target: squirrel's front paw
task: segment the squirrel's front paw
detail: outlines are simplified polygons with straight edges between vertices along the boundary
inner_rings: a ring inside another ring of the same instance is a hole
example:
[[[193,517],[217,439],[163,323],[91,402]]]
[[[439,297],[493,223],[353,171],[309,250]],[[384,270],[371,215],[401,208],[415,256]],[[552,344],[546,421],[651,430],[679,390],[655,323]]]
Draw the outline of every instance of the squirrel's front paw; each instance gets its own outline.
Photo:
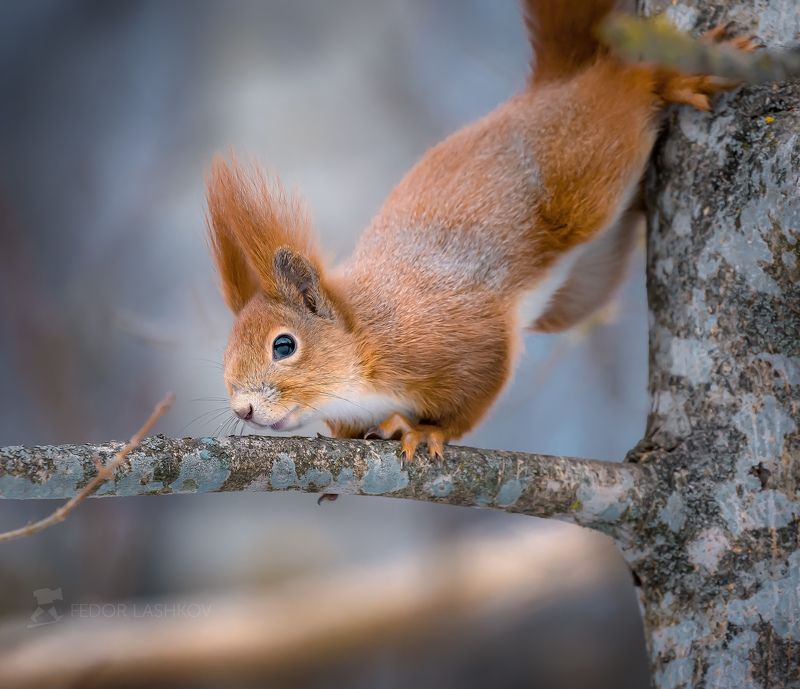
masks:
[[[411,461],[419,444],[423,442],[427,444],[429,455],[431,459],[438,461],[443,459],[444,445],[447,439],[442,429],[436,426],[415,424],[400,413],[393,413],[381,423],[367,431],[365,438],[382,439],[386,440],[399,438],[405,461]]]

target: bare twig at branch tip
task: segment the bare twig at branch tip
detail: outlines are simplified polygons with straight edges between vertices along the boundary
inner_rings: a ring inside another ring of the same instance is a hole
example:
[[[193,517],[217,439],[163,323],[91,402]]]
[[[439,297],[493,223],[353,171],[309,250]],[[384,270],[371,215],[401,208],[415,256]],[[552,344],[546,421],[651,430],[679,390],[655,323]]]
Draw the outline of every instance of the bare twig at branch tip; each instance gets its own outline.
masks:
[[[93,462],[97,468],[97,474],[73,497],[67,502],[48,516],[38,521],[15,530],[0,533],[0,542],[7,541],[31,535],[59,523],[84,500],[92,494],[103,483],[111,478],[116,470],[142,441],[155,424],[173,403],[175,398],[174,394],[170,393],[158,403],[149,417],[123,448],[117,452],[108,464],[102,465],[97,455],[93,455]]]
[[[612,16],[601,26],[600,39],[614,51],[627,59],[640,62],[651,62],[693,73],[704,73],[728,79],[754,84],[791,79],[800,76],[800,47],[781,49],[768,49],[746,52],[724,43],[714,43],[697,39],[677,29],[664,17],[642,18],[619,14]]]

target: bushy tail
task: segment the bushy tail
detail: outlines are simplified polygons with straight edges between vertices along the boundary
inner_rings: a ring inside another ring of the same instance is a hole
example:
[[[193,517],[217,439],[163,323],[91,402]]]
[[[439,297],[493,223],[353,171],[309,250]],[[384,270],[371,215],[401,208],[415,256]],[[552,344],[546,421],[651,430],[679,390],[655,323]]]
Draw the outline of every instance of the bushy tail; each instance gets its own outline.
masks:
[[[522,0],[525,20],[533,50],[532,79],[534,83],[566,78],[578,71],[605,51],[595,35],[596,26],[620,4],[617,0]]]

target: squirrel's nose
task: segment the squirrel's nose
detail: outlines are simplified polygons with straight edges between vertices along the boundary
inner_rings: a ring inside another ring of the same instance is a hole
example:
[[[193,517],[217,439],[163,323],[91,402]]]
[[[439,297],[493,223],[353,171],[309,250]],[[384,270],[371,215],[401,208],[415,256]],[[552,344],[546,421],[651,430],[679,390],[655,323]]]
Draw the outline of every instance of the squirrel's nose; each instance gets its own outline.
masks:
[[[245,421],[252,419],[253,413],[253,408],[252,404],[248,404],[234,408],[234,413],[241,419]]]

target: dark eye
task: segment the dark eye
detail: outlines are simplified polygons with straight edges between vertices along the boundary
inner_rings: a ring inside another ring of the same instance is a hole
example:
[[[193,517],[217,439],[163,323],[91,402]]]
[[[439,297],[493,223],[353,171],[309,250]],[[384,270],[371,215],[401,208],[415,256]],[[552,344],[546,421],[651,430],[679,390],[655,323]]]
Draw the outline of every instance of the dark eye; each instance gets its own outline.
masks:
[[[275,338],[272,345],[273,359],[276,361],[289,357],[296,351],[296,341],[292,336],[284,334]]]

